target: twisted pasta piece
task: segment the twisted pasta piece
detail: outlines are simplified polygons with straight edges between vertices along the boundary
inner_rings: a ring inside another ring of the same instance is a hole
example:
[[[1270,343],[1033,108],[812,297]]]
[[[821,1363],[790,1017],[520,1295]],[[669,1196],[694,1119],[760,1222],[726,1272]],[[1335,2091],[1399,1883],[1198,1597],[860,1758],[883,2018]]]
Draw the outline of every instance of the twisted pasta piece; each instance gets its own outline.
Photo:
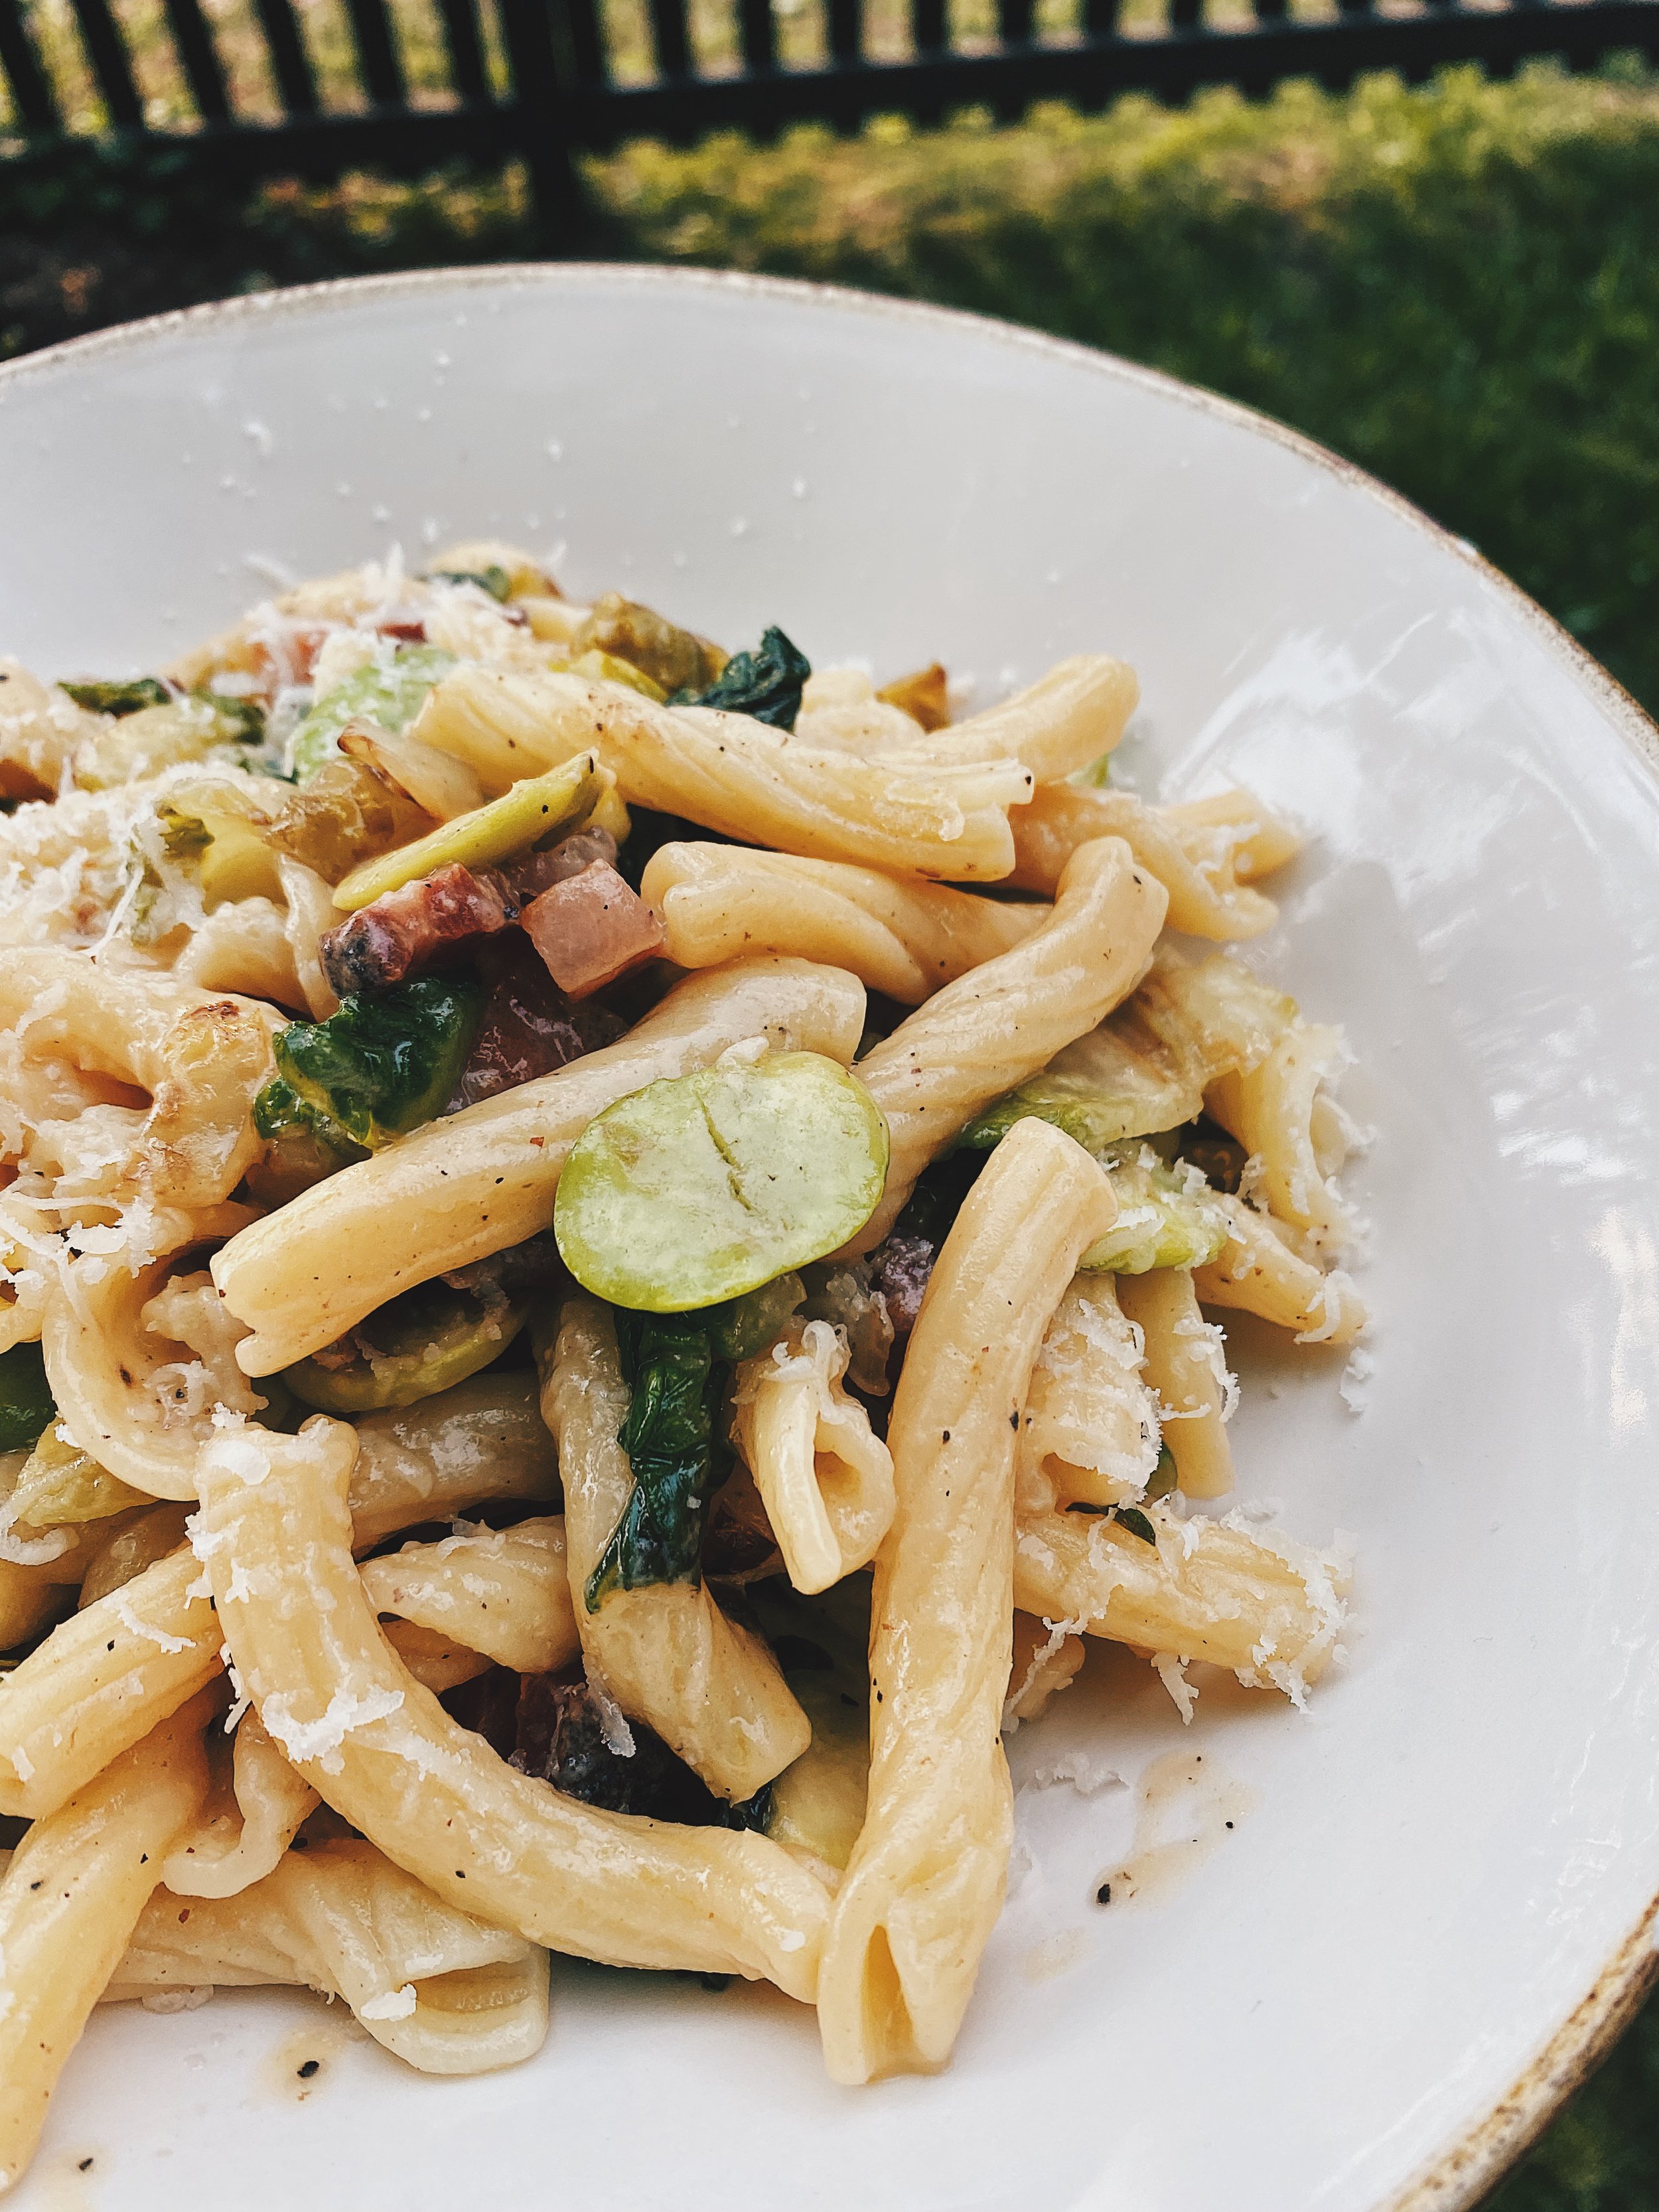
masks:
[[[256,896],[221,903],[194,928],[171,969],[173,980],[206,991],[234,992],[269,1000],[289,1011],[307,1010],[307,1002],[296,967],[286,908],[266,896]]]
[[[850,671],[830,672],[808,682],[796,731],[803,739],[875,757],[944,763],[1016,759],[1032,772],[1039,787],[1050,784],[1093,763],[1115,748],[1139,698],[1138,679],[1127,665],[1104,655],[1076,655],[1059,662],[1032,685],[989,708],[933,734],[926,733],[910,716],[877,696],[872,684]]]
[[[342,1840],[289,1854],[252,1887],[181,1910],[161,1891],[143,1911],[105,1996],[115,2002],[158,1992],[218,1986],[296,1985],[344,1998],[356,2019],[381,2045],[421,2072],[459,2075],[497,2069],[533,2056],[544,2039],[549,2015],[546,1952],[445,1904],[368,1843]]]
[[[592,1808],[509,1768],[479,1736],[459,1726],[403,1667],[381,1634],[352,1559],[346,1495],[356,1438],[345,1425],[317,1417],[293,1438],[251,1427],[222,1433],[203,1455],[201,1522],[196,1537],[243,1683],[274,1739],[331,1806],[443,1899],[547,1947],[617,1964],[769,1976],[790,1995],[811,2000],[828,1902],[823,1887],[778,1847],[755,1832],[685,1827]]]
[[[1157,1401],[1142,1374],[1143,1348],[1119,1304],[1114,1277],[1105,1273],[1078,1274],[1054,1311],[1034,1366],[1020,1429],[1018,1492],[1021,1510],[1046,1510],[1079,1502],[1105,1506],[1129,1503],[1140,1495],[1158,1463],[1161,1435]]]
[[[1340,1268],[1326,1273],[1290,1249],[1270,1219],[1239,1199],[1218,1193],[1212,1201],[1226,1215],[1231,1231],[1216,1260],[1194,1270],[1194,1286],[1201,1304],[1243,1310],[1295,1333],[1300,1343],[1348,1343],[1362,1331],[1368,1317],[1365,1305],[1349,1278]]]
[[[35,1566],[0,1559],[0,1652],[14,1648],[37,1634],[60,1607],[65,1584],[50,1579],[44,1566]]]
[[[674,1583],[610,1590],[594,1613],[585,1603],[586,1584],[633,1492],[634,1476],[617,1434],[630,1404],[608,1310],[592,1299],[576,1297],[564,1305],[555,1344],[541,1346],[543,1414],[557,1443],[565,1496],[569,1576],[574,1616],[587,1666],[628,1717],[647,1723],[716,1793],[738,1802],[752,1796],[805,1750],[811,1729],[765,1643],[725,1616],[705,1583]]]
[[[459,1533],[435,1543],[415,1544],[366,1563],[362,1571],[364,1590],[380,1614],[392,1614],[520,1674],[554,1672],[574,1657],[580,1647],[567,1568],[564,1522],[556,1516],[523,1521],[507,1529]]]
[[[1194,936],[1223,941],[1255,937],[1272,926],[1278,910],[1272,901],[1251,887],[1253,878],[1285,864],[1300,848],[1300,838],[1246,791],[1176,806],[1152,806],[1130,793],[1049,782],[1012,817],[1017,853],[1010,885],[1051,895],[1071,854],[1089,839],[1117,835],[1129,843],[1139,862],[1163,883],[1169,895],[1168,927]]]
[[[1020,1517],[1013,1564],[1015,1603],[1024,1611],[1057,1620],[1081,1621],[1086,1633],[1157,1653],[1231,1668],[1248,1687],[1277,1687],[1298,1704],[1332,1657],[1345,1616],[1346,1559],[1248,1526],[1239,1517],[1176,1519],[1163,1504],[1140,1509],[1157,1534],[1152,1545],[1117,1522],[1060,1511]]]
[[[1160,884],[1138,866],[1123,841],[1109,837],[1079,849],[1066,866],[1050,916],[1026,941],[945,987],[860,1060],[856,1072],[889,1121],[891,1147],[886,1188],[871,1221],[845,1249],[851,1255],[868,1250],[887,1235],[924,1167],[946,1147],[977,1112],[1045,1066],[1060,1048],[1094,1029],[1134,988],[1146,969],[1168,903]]]
[[[161,1860],[177,1835],[196,1815],[206,1791],[207,1771],[201,1741],[209,1711],[204,1701],[177,1713],[85,1790],[29,1829],[0,1882],[0,2193],[15,2185],[33,2154],[55,2082],[119,1959],[156,1881]]]
[[[0,1683],[0,1813],[38,1820],[53,1812],[220,1674],[222,1636],[191,1554],[176,1553],[64,1621]]]
[[[793,1585],[806,1594],[826,1589],[872,1559],[891,1522],[895,1508],[891,1455],[874,1434],[864,1407],[842,1387],[850,1355],[845,1336],[825,1321],[792,1322],[778,1345],[738,1366],[733,1380],[732,1425],[732,1439],[752,1475]]]
[[[1007,875],[1014,859],[1007,810],[1025,803],[1034,787],[1030,770],[1012,757],[867,761],[842,750],[815,748],[743,714],[658,705],[633,690],[567,674],[526,675],[464,663],[436,685],[410,729],[411,737],[460,757],[496,790],[592,747],[615,775],[625,802],[677,814],[723,834],[812,857],[847,860],[958,881],[991,881]]]
[[[1034,684],[1003,702],[944,730],[921,738],[905,750],[907,759],[945,762],[957,760],[1018,760],[1031,771],[1039,787],[1051,786],[1116,748],[1140,696],[1137,677],[1128,665],[1106,655],[1085,654],[1061,659]]]
[[[119,1200],[143,1193],[158,1206],[204,1208],[226,1200],[262,1146],[251,1119],[252,1103],[273,1071],[270,1041],[281,1020],[274,1009],[250,1000],[215,996],[149,971],[111,969],[71,950],[15,949],[0,966],[0,1028],[21,1031],[27,1055],[65,1055],[79,1068],[132,1087],[151,1099],[110,1195]]]
[[[1250,1068],[1221,1075],[1206,1091],[1206,1109],[1259,1162],[1260,1188],[1274,1218],[1303,1231],[1316,1251],[1339,1252],[1350,1234],[1350,1220],[1335,1182],[1350,1146],[1352,1128],[1325,1091],[1350,1058],[1340,1029],[1297,1020],[1291,1024],[1265,1057]]]
[[[1233,1484],[1232,1462],[1225,1425],[1237,1400],[1237,1384],[1225,1365],[1218,1328],[1206,1322],[1199,1309],[1191,1269],[1163,1268],[1119,1278],[1116,1294],[1124,1315],[1144,1333],[1146,1379],[1156,1399],[1163,1425],[1163,1438],[1175,1459],[1181,1489],[1188,1498],[1207,1498],[1224,1494]]]
[[[337,926],[339,917],[333,905],[331,887],[318,872],[289,855],[277,855],[276,866],[285,901],[284,932],[295,973],[307,1011],[313,1020],[324,1020],[337,1010],[338,1000],[323,973],[319,949],[321,938]]]
[[[53,799],[64,781],[77,748],[99,735],[104,719],[79,707],[67,694],[34,676],[13,658],[0,655],[0,799],[28,800]]]
[[[47,1303],[41,1350],[62,1425],[79,1447],[118,1479],[154,1497],[182,1500],[194,1498],[196,1460],[220,1407],[247,1413],[264,1403],[248,1388],[233,1352],[242,1329],[217,1301],[206,1273],[179,1282],[172,1272],[180,1254],[240,1229],[254,1217],[247,1207],[227,1204],[200,1213],[158,1216],[152,1231],[162,1256],[132,1273],[95,1254],[63,1263]]]
[[[28,1575],[88,1571],[81,1608],[0,1681],[0,1812],[33,1817],[52,1808],[142,1737],[182,1700],[222,1670],[224,1639],[191,1553],[178,1550],[185,1533],[177,1509],[161,1508],[116,1534],[107,1549],[131,1555],[108,1572],[100,1551],[77,1547]],[[490,1498],[545,1498],[557,1493],[555,1449],[538,1409],[532,1376],[484,1375],[402,1413],[371,1414],[362,1422],[349,1494],[356,1549],[366,1549],[403,1526],[448,1515]],[[454,1680],[481,1670],[470,1653]]]
[[[1012,1793],[1000,1733],[1012,1662],[1015,1429],[1041,1338],[1085,1249],[1111,1225],[1116,1209],[1104,1174],[1080,1147],[1047,1124],[1026,1121],[1009,1133],[969,1195],[935,1265],[897,1388],[889,1434],[898,1496],[895,1522],[876,1564],[871,1621],[872,1749],[867,1817],[834,1905],[819,1981],[819,2020],[831,2078],[846,2083],[943,2064],[955,2039],[1004,1890],[1012,1829]]]
[[[192,1898],[228,1899],[239,1895],[270,1875],[282,1861],[299,1828],[320,1802],[314,1790],[291,1767],[271,1741],[255,1712],[244,1711],[235,1729],[231,1752],[232,1776],[228,1804],[210,1799],[197,1823],[179,1838],[162,1863],[161,1880],[172,1895]]]
[[[550,1226],[559,1176],[574,1139],[602,1108],[655,1080],[708,1065],[728,1046],[761,1034],[777,1049],[817,1051],[848,1063],[857,1046],[865,1010],[863,988],[847,972],[799,961],[763,958],[700,974],[679,985],[619,1043],[421,1129],[317,1186],[234,1239],[214,1258],[213,1276],[229,1310],[253,1330],[236,1354],[247,1374],[267,1374],[318,1351],[400,1291],[522,1241]]]
[[[1069,1632],[1070,1624],[1038,1620],[1024,1612],[1015,1611],[1012,1631],[1012,1657],[1007,1696],[1003,1708],[1002,1731],[1005,1737],[1016,1732],[1023,1723],[1040,1718],[1055,1695],[1069,1686],[1084,1663],[1085,1650],[1082,1637]]]
[[[671,842],[659,848],[644,870],[640,891],[665,924],[667,957],[684,968],[701,969],[738,957],[769,952],[805,957],[849,969],[866,985],[904,1004],[918,1005],[938,988],[1029,938],[1049,916],[1045,905],[996,902],[945,886],[902,879],[872,869],[729,846]]]
[[[538,1409],[535,1377],[523,1372],[489,1370],[410,1407],[370,1413],[356,1424],[359,1448],[349,1491],[356,1548],[362,1550],[406,1527],[463,1513],[486,1499],[556,1500],[559,1492],[556,1455]]]

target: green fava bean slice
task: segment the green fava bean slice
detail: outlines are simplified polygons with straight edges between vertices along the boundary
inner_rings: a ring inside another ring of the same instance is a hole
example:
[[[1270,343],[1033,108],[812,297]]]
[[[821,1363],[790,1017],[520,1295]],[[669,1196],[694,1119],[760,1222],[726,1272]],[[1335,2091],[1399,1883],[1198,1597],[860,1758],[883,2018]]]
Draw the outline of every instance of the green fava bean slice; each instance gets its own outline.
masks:
[[[498,1358],[515,1337],[525,1319],[523,1306],[504,1301],[482,1303],[470,1293],[430,1285],[409,1294],[369,1323],[380,1340],[372,1358],[362,1353],[343,1364],[325,1367],[313,1357],[285,1370],[281,1379],[306,1407],[338,1415],[405,1407],[466,1380]]]
[[[567,1161],[558,1187],[554,1225],[560,1252],[571,1273],[589,1291],[618,1306],[661,1314],[695,1310],[739,1297],[836,1249],[867,1221],[884,1189],[890,1146],[884,1119],[863,1085],[836,1061],[811,1053],[771,1053],[753,1062],[726,1057],[709,1068],[657,1082],[608,1108],[586,1127]]]

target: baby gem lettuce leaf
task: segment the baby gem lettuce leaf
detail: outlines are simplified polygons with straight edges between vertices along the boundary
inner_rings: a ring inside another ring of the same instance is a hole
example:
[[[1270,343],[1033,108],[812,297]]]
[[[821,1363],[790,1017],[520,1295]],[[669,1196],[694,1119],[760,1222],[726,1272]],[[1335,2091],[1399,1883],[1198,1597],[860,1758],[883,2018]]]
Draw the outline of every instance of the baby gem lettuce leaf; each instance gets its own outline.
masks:
[[[810,662],[780,629],[772,625],[763,632],[759,648],[734,654],[713,684],[700,691],[682,690],[674,694],[671,704],[691,704],[747,714],[772,726],[793,732],[801,705],[803,686],[811,673]]]
[[[1138,1147],[1139,1157],[1121,1160],[1109,1154],[1103,1160],[1120,1208],[1114,1226],[1082,1255],[1079,1268],[1136,1274],[1160,1268],[1199,1267],[1215,1260],[1228,1240],[1231,1228],[1200,1170],[1184,1163],[1167,1167],[1149,1147]]]
[[[398,647],[386,663],[373,662],[328,690],[313,707],[294,732],[289,748],[290,767],[301,785],[338,753],[338,738],[349,722],[359,718],[372,721],[392,735],[399,734],[416,714],[432,688],[455,664],[455,655],[438,647],[416,645]]]
[[[483,991],[476,982],[427,976],[369,996],[344,998],[336,1013],[321,1024],[295,1023],[278,1034],[274,1047],[279,1080],[301,1108],[309,1109],[326,1138],[333,1128],[371,1152],[441,1114],[467,1056],[482,1014]],[[257,1101],[255,1118],[262,1134],[272,1135],[293,1111],[275,1084]]]
[[[714,1362],[705,1316],[635,1314],[625,1310],[615,1314],[623,1373],[632,1391],[629,1410],[618,1435],[635,1477],[628,1503],[585,1589],[586,1609],[596,1612],[611,1589],[701,1579],[701,1557],[714,1475],[714,1415],[723,1376]]]
[[[589,1123],[574,1146],[559,1182],[553,1226],[562,1260],[580,1284],[616,1306],[660,1314],[690,1312],[738,1297],[836,1249],[867,1221],[884,1188],[890,1145],[880,1109],[856,1079],[828,1057],[809,1053],[769,1053],[753,1061],[725,1055],[715,1066],[655,1083],[609,1107]]]

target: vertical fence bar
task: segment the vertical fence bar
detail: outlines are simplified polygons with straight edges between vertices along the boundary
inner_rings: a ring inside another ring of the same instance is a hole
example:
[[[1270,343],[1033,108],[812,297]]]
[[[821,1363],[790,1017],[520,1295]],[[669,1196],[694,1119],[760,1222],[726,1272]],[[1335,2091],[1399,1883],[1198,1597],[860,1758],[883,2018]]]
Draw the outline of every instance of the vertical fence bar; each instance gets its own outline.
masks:
[[[1118,32],[1119,0],[1085,0],[1084,27],[1086,36],[1091,40],[1103,40],[1115,38]]]
[[[283,107],[291,117],[317,114],[319,105],[315,79],[289,0],[254,0],[254,6],[260,22]]]
[[[1288,0],[1252,0],[1253,12],[1256,20],[1262,22],[1275,22],[1284,21],[1288,15]]]
[[[738,0],[738,27],[740,45],[746,72],[750,75],[770,74],[776,67],[775,35],[770,0]]]
[[[857,64],[863,59],[862,0],[829,0],[828,23],[830,54],[834,62],[844,64]]]
[[[676,82],[688,78],[691,73],[685,0],[650,0],[650,15],[655,63],[659,76]]]
[[[396,50],[390,17],[384,0],[346,0],[359,68],[359,79],[372,104],[382,106],[407,106],[407,91],[401,64]]]
[[[570,57],[571,82],[575,86],[602,85],[609,79],[608,60],[596,0],[556,0],[556,10],[564,16],[565,44]]]
[[[471,106],[489,104],[491,97],[476,0],[438,0],[452,83],[462,103]]]
[[[1004,46],[1024,46],[1030,44],[1032,38],[1034,17],[1034,0],[997,0],[998,36]]]
[[[947,24],[945,0],[911,0],[912,36],[917,55],[927,56],[943,54],[947,49]]]
[[[0,61],[10,86],[13,102],[19,120],[31,133],[61,131],[62,125],[52,85],[40,60],[18,0],[0,0]]]
[[[90,65],[112,125],[136,128],[143,124],[143,106],[132,74],[126,46],[106,0],[74,0],[75,12]]]
[[[198,115],[203,122],[223,123],[229,120],[231,112],[227,82],[211,31],[198,0],[166,0],[166,10],[173,42]]]
[[[1203,0],[1170,0],[1170,27],[1172,31],[1185,33],[1200,30]]]
[[[514,89],[516,136],[528,170],[541,242],[550,252],[569,246],[580,228],[584,210],[568,141],[563,92],[563,70],[568,67],[568,22],[559,24],[567,37],[557,40],[548,0],[499,0],[500,19]],[[567,48],[562,64],[560,43]]]

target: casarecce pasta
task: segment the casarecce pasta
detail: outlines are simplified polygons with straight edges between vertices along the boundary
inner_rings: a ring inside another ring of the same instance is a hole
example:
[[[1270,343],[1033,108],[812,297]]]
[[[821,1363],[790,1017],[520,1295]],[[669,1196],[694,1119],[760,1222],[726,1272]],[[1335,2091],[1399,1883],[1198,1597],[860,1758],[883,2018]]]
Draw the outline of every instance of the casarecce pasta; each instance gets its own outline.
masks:
[[[0,665],[0,2191],[29,2160],[58,2074],[96,2005],[283,1982],[342,1999],[387,2051],[422,2071],[473,2073],[530,2058],[547,2032],[550,1950],[639,1967],[764,1978],[817,2014],[829,2072],[845,2083],[947,2061],[1002,1904],[1015,1816],[1002,1735],[1037,1724],[1103,1639],[1152,1661],[1185,1719],[1209,1666],[1299,1706],[1340,1650],[1348,1561],[1228,1508],[1236,1383],[1218,1314],[1242,1310],[1285,1333],[1318,1373],[1365,1328],[1338,1176],[1359,1133],[1334,1100],[1343,1037],[1218,945],[1262,936],[1301,833],[1248,790],[1158,804],[1108,781],[1139,687],[1121,660],[1075,654],[1015,696],[953,720],[948,673],[818,670],[776,629],[736,654],[619,593],[575,602],[532,556],[479,542],[411,574],[396,559],[302,585],[152,676],[58,681]]]

